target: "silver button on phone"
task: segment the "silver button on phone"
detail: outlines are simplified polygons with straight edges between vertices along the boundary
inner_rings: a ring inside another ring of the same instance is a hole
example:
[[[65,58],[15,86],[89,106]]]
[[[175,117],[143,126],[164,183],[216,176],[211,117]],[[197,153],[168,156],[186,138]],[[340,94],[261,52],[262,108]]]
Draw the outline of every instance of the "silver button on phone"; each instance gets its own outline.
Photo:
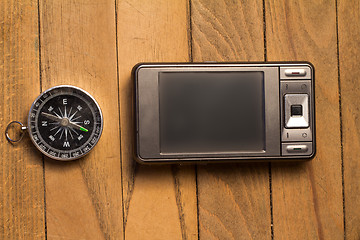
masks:
[[[299,142],[295,143],[283,143],[282,146],[282,155],[285,156],[307,155],[311,155],[313,151],[312,144],[311,142]]]
[[[305,69],[301,69],[300,68],[296,69],[286,69],[285,71],[285,75],[288,76],[305,76],[306,74],[306,73]]]
[[[287,152],[290,153],[303,152],[307,152],[308,148],[306,145],[288,145],[286,148]]]
[[[284,100],[285,102],[285,127],[288,128],[305,128],[309,127],[309,107],[308,94],[285,94]]]
[[[292,67],[280,67],[280,79],[289,80],[312,79],[311,78],[311,71],[309,67],[307,66],[296,66]]]

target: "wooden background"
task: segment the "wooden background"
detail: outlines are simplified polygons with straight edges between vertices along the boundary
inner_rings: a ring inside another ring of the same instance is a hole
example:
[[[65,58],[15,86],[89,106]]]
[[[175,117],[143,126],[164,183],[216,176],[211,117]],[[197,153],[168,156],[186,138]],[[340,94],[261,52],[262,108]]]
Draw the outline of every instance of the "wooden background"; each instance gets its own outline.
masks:
[[[103,110],[105,126],[102,138],[92,153],[80,160],[71,162],[56,162],[41,156],[27,137],[18,145],[10,145],[2,134],[0,141],[0,239],[229,239],[360,239],[360,89],[359,85],[360,65],[360,0],[107,0],[0,0],[0,132],[12,120],[26,121],[28,111],[32,102],[43,91],[58,84],[71,84],[83,88],[96,98]],[[173,61],[180,62],[197,61],[285,61],[289,60],[310,60],[316,68],[316,99],[317,155],[312,161],[298,164],[284,163],[148,166],[139,166],[131,157],[132,142],[131,87],[130,70],[135,63],[146,61]]]

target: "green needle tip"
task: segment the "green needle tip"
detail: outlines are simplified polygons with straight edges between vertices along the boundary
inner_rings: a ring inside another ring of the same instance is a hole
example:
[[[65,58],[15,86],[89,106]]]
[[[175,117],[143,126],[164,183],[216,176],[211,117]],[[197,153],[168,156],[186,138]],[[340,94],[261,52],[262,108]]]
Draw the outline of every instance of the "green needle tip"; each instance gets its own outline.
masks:
[[[86,128],[82,127],[80,127],[80,130],[85,132],[89,132],[88,131]]]

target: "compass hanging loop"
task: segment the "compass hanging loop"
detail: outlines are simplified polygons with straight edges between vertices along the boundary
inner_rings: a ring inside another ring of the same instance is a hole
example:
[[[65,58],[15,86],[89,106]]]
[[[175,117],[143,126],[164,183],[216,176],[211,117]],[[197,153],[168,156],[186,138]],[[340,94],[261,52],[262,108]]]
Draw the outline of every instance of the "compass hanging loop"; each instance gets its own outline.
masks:
[[[6,128],[5,133],[6,139],[11,143],[16,143],[20,142],[25,134],[25,132],[27,129],[27,127],[22,123],[18,121],[13,121],[9,123]],[[11,126],[16,125],[14,124],[20,125],[21,129],[20,127],[21,132],[19,138],[17,139],[13,139],[9,136],[8,132]]]

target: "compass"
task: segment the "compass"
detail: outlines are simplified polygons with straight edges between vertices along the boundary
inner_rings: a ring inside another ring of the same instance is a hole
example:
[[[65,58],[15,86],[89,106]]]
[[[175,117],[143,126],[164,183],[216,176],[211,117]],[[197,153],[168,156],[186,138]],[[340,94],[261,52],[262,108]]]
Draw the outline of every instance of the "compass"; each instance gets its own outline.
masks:
[[[53,159],[65,161],[77,159],[89,153],[96,145],[101,135],[103,127],[103,119],[101,110],[95,99],[88,93],[80,88],[68,85],[61,85],[49,89],[43,92],[33,103],[30,109],[28,117],[28,124],[27,129],[31,139],[35,146],[45,155]],[[6,136],[10,142],[17,142],[9,138],[6,131]],[[23,125],[19,122],[15,122],[21,125]]]

